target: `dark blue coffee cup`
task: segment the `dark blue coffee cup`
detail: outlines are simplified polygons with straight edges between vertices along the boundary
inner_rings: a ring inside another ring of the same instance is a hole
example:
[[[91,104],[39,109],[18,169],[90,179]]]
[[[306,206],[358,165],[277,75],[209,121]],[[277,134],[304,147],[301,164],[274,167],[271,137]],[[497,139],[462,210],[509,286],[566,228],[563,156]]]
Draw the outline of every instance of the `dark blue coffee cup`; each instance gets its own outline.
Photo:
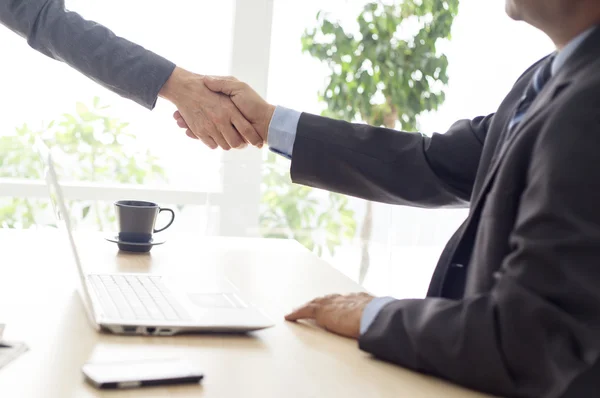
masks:
[[[158,204],[152,202],[132,200],[121,200],[114,203],[119,233],[119,240],[129,242],[142,243],[151,242],[153,233],[155,233],[163,231],[172,225],[175,215],[172,209],[159,207]],[[171,218],[167,225],[159,229],[154,228],[159,213],[164,211],[171,213]]]

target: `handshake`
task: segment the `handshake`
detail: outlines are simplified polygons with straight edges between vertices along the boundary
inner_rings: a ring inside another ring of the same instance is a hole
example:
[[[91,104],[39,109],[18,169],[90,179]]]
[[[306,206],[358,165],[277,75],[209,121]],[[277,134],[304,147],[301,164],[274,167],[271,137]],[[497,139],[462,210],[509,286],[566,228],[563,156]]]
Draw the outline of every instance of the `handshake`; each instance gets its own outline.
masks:
[[[179,109],[173,115],[179,127],[184,128],[188,137],[199,140],[212,149],[219,147],[225,150],[233,148],[244,148],[249,144],[261,148],[267,141],[268,129],[275,107],[269,104],[263,99],[247,84],[239,81],[233,77],[215,77],[198,75],[177,67],[160,92],[160,96],[172,102]]]

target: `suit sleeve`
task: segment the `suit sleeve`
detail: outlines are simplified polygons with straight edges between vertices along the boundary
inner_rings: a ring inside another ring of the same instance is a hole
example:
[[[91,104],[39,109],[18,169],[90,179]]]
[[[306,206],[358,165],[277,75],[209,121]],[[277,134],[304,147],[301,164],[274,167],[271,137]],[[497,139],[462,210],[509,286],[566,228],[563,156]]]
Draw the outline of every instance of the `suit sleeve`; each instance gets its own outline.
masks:
[[[380,202],[432,208],[439,207],[465,207],[469,202],[486,134],[493,115],[457,122],[444,134],[435,134],[431,137],[360,124],[353,124],[304,113],[300,117],[293,153],[291,172],[293,182]]]
[[[83,19],[79,14],[65,10],[64,0],[0,0],[0,23],[27,39],[30,46],[40,52],[54,59],[64,62],[98,83],[121,96],[132,100],[149,109],[154,107],[160,90],[173,71],[175,64],[135,44],[117,36],[103,25]]]
[[[600,168],[598,164],[598,149],[600,145],[600,100],[591,90],[589,94],[570,99],[567,106],[547,121],[536,142],[527,173],[527,185],[522,194],[516,221],[509,240],[511,251],[504,259],[491,290],[457,301],[435,298],[395,301],[385,306],[360,340],[360,348],[378,357],[406,367],[439,376],[466,386],[502,396],[558,398],[576,377],[583,375],[596,363],[600,354],[600,194]],[[478,268],[486,265],[473,262],[468,267]]]

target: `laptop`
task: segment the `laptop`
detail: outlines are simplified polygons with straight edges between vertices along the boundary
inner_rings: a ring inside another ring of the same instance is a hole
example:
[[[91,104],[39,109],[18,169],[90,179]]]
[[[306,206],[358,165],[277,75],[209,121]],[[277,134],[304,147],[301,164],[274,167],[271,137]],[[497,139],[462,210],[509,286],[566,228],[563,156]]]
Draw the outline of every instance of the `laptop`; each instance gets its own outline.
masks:
[[[44,163],[46,181],[57,218],[58,228],[64,231],[72,250],[78,275],[78,290],[81,296],[88,316],[96,329],[116,334],[135,335],[156,335],[160,336],[199,332],[222,333],[243,333],[268,328],[275,325],[260,309],[253,306],[243,298],[238,289],[228,280],[213,275],[202,277],[196,282],[187,275],[183,277],[138,273],[93,273],[85,272],[72,230],[72,224],[50,151],[42,141],[38,140],[36,145]],[[98,244],[106,243],[99,239]]]

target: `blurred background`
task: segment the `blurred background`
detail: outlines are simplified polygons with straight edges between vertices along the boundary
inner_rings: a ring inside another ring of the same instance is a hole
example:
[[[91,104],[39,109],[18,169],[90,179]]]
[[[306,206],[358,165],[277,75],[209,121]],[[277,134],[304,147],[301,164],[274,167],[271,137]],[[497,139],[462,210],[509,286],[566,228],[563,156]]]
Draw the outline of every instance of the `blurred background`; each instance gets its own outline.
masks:
[[[186,137],[170,117],[175,109],[161,99],[152,113],[107,91],[70,68],[33,51],[15,34],[0,26],[4,58],[2,63],[0,109],[11,109],[0,113],[0,228],[52,228],[54,223],[37,153],[31,148],[35,136],[42,136],[55,152],[60,175],[78,229],[98,230],[110,235],[115,229],[112,202],[118,199],[144,198],[175,209],[178,214],[166,237],[220,235],[295,239],[377,295],[391,295],[399,298],[424,297],[436,261],[447,239],[466,216],[466,209],[425,210],[374,203],[290,184],[289,161],[266,150],[250,149],[238,152],[212,151]],[[233,75],[249,83],[271,103],[303,111],[426,134],[443,133],[455,120],[492,113],[523,70],[553,49],[550,40],[526,25],[511,21],[504,13],[504,0],[424,0],[420,1],[306,0],[299,2],[284,0],[69,0],[68,8],[109,27],[116,33],[172,60],[182,67],[202,74]]]

